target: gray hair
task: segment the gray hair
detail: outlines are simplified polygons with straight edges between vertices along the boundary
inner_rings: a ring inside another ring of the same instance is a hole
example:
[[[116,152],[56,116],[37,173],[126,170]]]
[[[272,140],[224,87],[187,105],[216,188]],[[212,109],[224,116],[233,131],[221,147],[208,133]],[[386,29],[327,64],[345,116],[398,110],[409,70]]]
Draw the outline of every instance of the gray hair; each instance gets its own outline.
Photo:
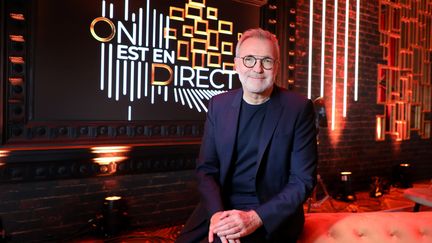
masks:
[[[271,41],[273,43],[274,49],[276,53],[276,60],[279,60],[280,54],[279,44],[277,38],[273,34],[266,30],[264,30],[260,28],[255,28],[253,29],[249,29],[244,32],[241,36],[241,37],[238,41],[236,47],[236,57],[237,55],[238,57],[240,48],[244,41],[250,38],[255,38],[267,40]]]

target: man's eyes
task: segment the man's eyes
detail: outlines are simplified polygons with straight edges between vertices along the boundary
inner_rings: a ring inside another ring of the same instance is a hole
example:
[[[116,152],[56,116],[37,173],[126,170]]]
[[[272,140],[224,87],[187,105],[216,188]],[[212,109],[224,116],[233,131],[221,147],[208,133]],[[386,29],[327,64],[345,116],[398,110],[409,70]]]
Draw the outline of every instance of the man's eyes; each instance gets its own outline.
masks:
[[[263,61],[261,62],[269,63],[273,63],[273,59],[269,58],[265,58],[261,60]]]

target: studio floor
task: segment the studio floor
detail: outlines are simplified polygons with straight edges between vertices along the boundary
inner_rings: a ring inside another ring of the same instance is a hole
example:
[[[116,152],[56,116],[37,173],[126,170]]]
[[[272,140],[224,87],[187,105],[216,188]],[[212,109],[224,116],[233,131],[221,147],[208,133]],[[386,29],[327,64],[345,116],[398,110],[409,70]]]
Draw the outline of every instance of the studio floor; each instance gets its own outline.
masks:
[[[370,196],[370,191],[356,192],[354,201],[341,201],[330,197],[326,198],[325,195],[318,199],[312,199],[311,201],[304,204],[305,212],[313,213],[332,212],[349,212],[356,213],[365,212],[388,211],[386,212],[412,211],[415,203],[403,197],[403,193],[405,189],[401,188],[391,187],[382,196],[374,198]],[[72,241],[75,242],[100,242],[115,243],[124,242],[157,243],[173,243],[182,226],[175,226],[157,229],[148,229],[129,232],[125,232],[121,236],[103,239],[88,238]],[[412,184],[414,188],[424,188],[432,186],[432,180],[417,182]],[[432,208],[422,206],[419,211],[431,211]]]

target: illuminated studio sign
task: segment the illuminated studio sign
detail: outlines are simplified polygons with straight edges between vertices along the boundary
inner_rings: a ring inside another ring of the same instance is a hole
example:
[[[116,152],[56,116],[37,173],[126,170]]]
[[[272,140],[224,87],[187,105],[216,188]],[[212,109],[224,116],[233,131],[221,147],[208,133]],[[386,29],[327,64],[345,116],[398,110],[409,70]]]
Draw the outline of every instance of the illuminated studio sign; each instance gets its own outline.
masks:
[[[107,99],[118,101],[128,99],[128,120],[134,119],[132,108],[132,102],[145,102],[152,105],[176,102],[186,109],[191,109],[197,112],[207,112],[206,101],[215,95],[232,89],[235,74],[233,60],[235,49],[235,42],[240,35],[234,31],[234,22],[219,17],[219,8],[207,6],[205,1],[189,0],[179,6],[179,1],[168,1],[177,4],[162,11],[170,14],[164,14],[152,5],[154,1],[148,0],[144,1],[124,0],[123,6],[105,0],[101,0],[101,15],[92,20],[90,26],[90,32],[95,41],[100,42],[100,91],[105,92]],[[138,3],[145,6],[133,5]]]
[[[231,0],[63,0],[34,1],[35,12],[32,39],[32,59],[33,101],[32,121],[85,121],[89,122],[124,121],[201,121],[205,119],[208,100],[215,95],[241,86],[234,69],[235,45],[241,33],[250,28],[259,26],[260,16],[260,7]]]

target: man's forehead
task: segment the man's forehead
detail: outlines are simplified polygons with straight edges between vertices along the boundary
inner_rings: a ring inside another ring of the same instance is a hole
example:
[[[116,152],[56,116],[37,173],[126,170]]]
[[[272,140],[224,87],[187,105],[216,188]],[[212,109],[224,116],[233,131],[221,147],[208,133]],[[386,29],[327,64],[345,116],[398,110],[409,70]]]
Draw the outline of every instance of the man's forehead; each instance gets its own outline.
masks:
[[[251,37],[245,40],[244,40],[242,44],[240,45],[239,50],[242,54],[249,54],[253,55],[257,57],[266,57],[275,55],[276,50],[273,44],[270,40],[263,38]],[[262,42],[258,44],[256,42]],[[261,54],[263,55],[258,55]]]

